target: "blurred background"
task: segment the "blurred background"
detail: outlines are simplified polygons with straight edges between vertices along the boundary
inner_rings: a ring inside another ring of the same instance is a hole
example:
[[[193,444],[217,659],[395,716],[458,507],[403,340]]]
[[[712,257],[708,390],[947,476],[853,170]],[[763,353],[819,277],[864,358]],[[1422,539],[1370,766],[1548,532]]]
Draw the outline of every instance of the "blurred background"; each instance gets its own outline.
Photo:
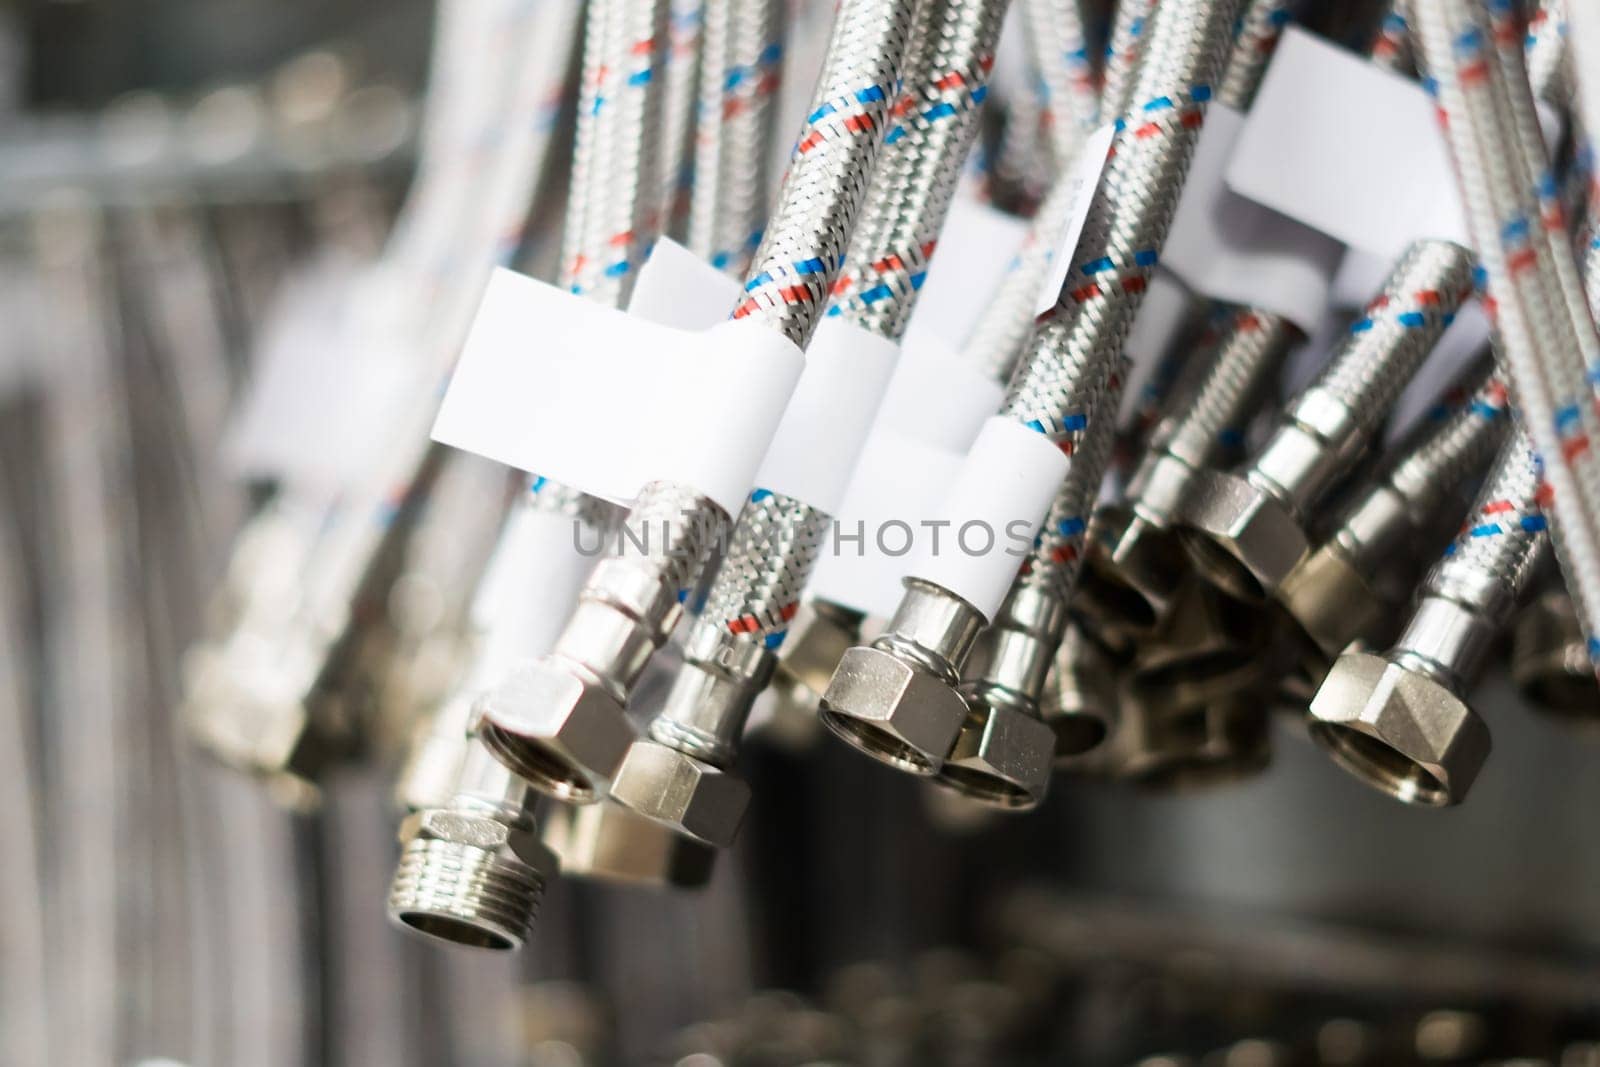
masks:
[[[802,723],[757,731],[745,753],[756,800],[739,842],[702,890],[653,891],[564,878],[550,887],[530,946],[513,956],[445,950],[387,925],[383,904],[396,857],[394,779],[460,615],[447,582],[403,584],[384,604],[413,626],[388,680],[411,696],[386,700],[367,739],[321,777],[315,796],[225,767],[192,743],[185,707],[187,650],[228,614],[234,538],[287,480],[340,479],[326,454],[418,432],[405,402],[350,413],[346,439],[285,434],[320,383],[347,400],[383,358],[347,353],[345,312],[409,253],[424,293],[408,384],[447,369],[488,265],[503,260],[548,275],[570,137],[572,26],[553,0],[524,5],[507,56],[543,55],[550,68],[530,114],[443,93],[434,56],[443,16],[426,0],[34,0],[0,10],[0,806],[0,1063],[23,1065],[502,1065],[810,1063],[1338,1064],[1461,1063],[1600,1064],[1599,733],[1542,715],[1497,675],[1480,696],[1495,750],[1468,804],[1448,811],[1405,808],[1354,783],[1311,746],[1292,717],[1273,722],[1270,766],[1241,778],[1157,789],[1091,777],[1059,777],[1043,810],[1023,818],[980,814],[859,757]],[[517,232],[439,243],[472,228],[475,197],[457,194],[424,225],[415,204],[437,158],[461,158],[486,129],[539,123],[541,161],[524,176]],[[460,506],[408,517],[443,575],[482,566],[483,533],[462,526]],[[830,13],[823,0],[792,0],[787,108],[801,107]],[[462,462],[441,491],[492,517],[505,505],[504,474]]]

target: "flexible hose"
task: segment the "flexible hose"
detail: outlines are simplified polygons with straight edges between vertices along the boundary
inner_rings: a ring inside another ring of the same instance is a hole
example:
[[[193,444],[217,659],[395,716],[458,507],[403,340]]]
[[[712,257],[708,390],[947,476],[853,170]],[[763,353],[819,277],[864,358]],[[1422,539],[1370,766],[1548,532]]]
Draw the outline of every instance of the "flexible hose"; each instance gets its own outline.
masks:
[[[893,341],[903,335],[959,179],[961,168],[975,136],[1006,0],[924,0],[918,7],[905,67],[905,93],[894,103],[895,125],[888,135],[850,246],[847,266],[834,286],[826,314]],[[784,638],[830,521],[826,514],[780,494],[758,490],[743,509],[699,623],[775,646]]]
[[[1031,222],[1022,246],[963,345],[962,360],[1002,384],[1008,382],[1032,329],[1037,299],[1068,218],[1077,189],[1073,180],[1074,161],[1063,161],[1062,169]],[[1104,82],[1096,121],[1122,114],[1131,85],[1129,73],[1138,58],[1145,35],[1145,24],[1152,7],[1151,0],[1123,0],[1118,6],[1106,54]]]
[[[775,117],[774,99],[782,56],[780,4],[775,0],[707,0],[705,6],[694,171],[687,236],[688,248],[718,269],[743,279],[760,240],[768,209],[768,159]]]
[[[1041,140],[1051,176],[1059,176],[1080,153],[1086,136],[1097,126],[1100,111],[1098,82],[1090,59],[1081,0],[1019,0],[1019,15],[1035,73],[1040,107],[1037,120],[1044,135]]]
[[[1596,411],[1595,386],[1600,380],[1600,341],[1584,301],[1537,121],[1523,59],[1523,36],[1512,11],[1470,0],[1412,0],[1411,19],[1443,118],[1446,138],[1455,162],[1470,231],[1479,255],[1524,427],[1545,467],[1558,558],[1584,627],[1592,659],[1600,666],[1600,455],[1593,451],[1600,440],[1600,411]]]

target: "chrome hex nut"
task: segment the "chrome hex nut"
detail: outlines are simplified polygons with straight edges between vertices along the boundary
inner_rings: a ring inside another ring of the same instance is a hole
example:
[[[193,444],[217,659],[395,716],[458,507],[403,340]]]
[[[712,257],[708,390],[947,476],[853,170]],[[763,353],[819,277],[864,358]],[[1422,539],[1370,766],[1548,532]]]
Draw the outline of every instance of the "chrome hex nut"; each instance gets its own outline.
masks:
[[[526,940],[536,920],[546,881],[556,869],[555,857],[539,841],[532,830],[486,813],[432,808],[406,817],[400,829],[402,853],[391,887],[387,910],[392,921],[426,936],[469,947],[502,950],[516,949]]]
[[[542,840],[558,857],[563,876],[612,884],[659,889],[690,889],[703,887],[710,879],[717,851],[608,800],[596,804],[580,806],[553,805],[542,822]]]
[[[1310,704],[1310,733],[1339,765],[1374,788],[1410,805],[1439,806],[1457,804],[1464,798],[1492,747],[1487,726],[1460,697],[1426,674],[1369,652],[1341,655]]]
[[[814,702],[816,696],[826,689],[832,674],[847,651],[860,640],[862,616],[858,613],[826,601],[808,600],[803,602],[790,626],[788,636],[779,652],[775,679],[778,685],[796,690],[795,700],[809,699]]]
[[[1004,703],[980,703],[973,697],[971,714],[941,767],[936,782],[981,803],[1004,810],[1021,811],[1036,807],[1045,796],[1056,752],[1056,735],[1048,725],[1022,710]]]
[[[563,661],[547,656],[521,664],[511,675],[479,697],[474,709],[474,728],[484,745],[509,769],[539,791],[568,802],[592,803],[605,794],[636,735],[621,705],[595,681],[584,677]]]
[[[1231,473],[1200,471],[1176,518],[1180,538],[1193,564],[1205,580],[1240,600],[1258,603],[1273,595],[1308,550],[1307,537],[1296,518],[1283,503],[1246,479]]]
[[[732,846],[749,805],[751,794],[748,784],[733,774],[654,740],[642,739],[633,744],[611,784],[610,796],[617,802],[663,826],[717,848]]]
[[[1314,645],[1327,657],[1336,656],[1358,639],[1375,644],[1385,642],[1401,614],[1348,559],[1334,544],[1325,544],[1302,559],[1283,583],[1278,593],[1280,603]]]
[[[954,744],[968,713],[967,705],[954,688],[927,671],[879,648],[855,647],[843,656],[823,695],[820,706],[823,721],[835,735],[875,759],[921,777],[935,774]]]

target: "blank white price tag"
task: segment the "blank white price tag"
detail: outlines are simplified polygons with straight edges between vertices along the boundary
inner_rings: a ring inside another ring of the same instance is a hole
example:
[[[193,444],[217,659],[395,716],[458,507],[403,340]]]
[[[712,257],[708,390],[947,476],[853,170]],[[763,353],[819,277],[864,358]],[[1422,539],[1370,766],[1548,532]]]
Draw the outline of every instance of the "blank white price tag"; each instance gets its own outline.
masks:
[[[1343,249],[1337,240],[1229,190],[1224,183],[1224,172],[1246,123],[1244,115],[1215,101],[1208,106],[1203,129],[1168,238],[1161,251],[1161,263],[1198,293],[1212,298],[1270,311],[1285,317],[1309,335],[1322,319],[1331,279]]]
[[[1069,270],[1091,206],[1094,194],[1106,165],[1115,130],[1114,124],[1106,124],[1091,134],[1077,160],[1070,179],[1074,184],[1074,193],[1064,226],[1055,243],[1048,272],[1043,280],[1036,300],[1035,314],[1043,314],[1055,306]]]
[[[804,359],[798,348],[771,329],[753,322],[731,321],[700,331],[673,329],[595,303],[502,268],[492,278],[433,428],[433,439],[616,501],[630,501],[649,480],[668,480],[694,486],[733,515],[740,509],[800,374]]]
[[[1248,116],[1225,175],[1228,186],[1239,193],[1344,242],[1392,261],[1415,238],[1438,238],[1467,243],[1468,237],[1446,146],[1437,124],[1434,105],[1421,86],[1293,26],[1286,29]]]

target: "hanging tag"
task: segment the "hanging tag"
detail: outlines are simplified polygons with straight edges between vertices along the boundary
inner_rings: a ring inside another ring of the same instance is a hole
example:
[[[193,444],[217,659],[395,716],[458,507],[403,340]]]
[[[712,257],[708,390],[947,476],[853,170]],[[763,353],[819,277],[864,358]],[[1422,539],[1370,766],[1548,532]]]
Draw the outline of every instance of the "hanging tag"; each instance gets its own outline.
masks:
[[[1035,315],[1043,314],[1056,306],[1068,273],[1092,203],[1094,194],[1109,158],[1109,150],[1115,134],[1115,124],[1106,124],[1089,136],[1076,163],[1071,180],[1074,184],[1074,191],[1064,226],[1054,244],[1050,265],[1036,299]]]
[[[698,332],[671,328],[600,305],[501,268],[493,275],[434,426],[433,439],[617,502],[632,501],[647,482],[662,479],[692,486],[735,515],[754,484],[754,475],[802,370],[803,356],[796,346],[763,324],[732,320]]]
[[[953,481],[966,453],[880,426],[874,430],[852,474],[850,484],[807,589],[814,596],[883,618],[892,615],[903,593],[903,581],[910,573],[916,539],[928,536],[945,488]]]
[[[909,352],[930,335],[952,345],[969,336],[1010,264],[1014,261],[1027,233],[1027,222],[965,196],[957,195],[951,206],[901,346]]]
[[[1161,263],[1197,292],[1212,298],[1269,311],[1285,317],[1307,334],[1315,329],[1323,313],[1331,280],[1343,249],[1338,241],[1227,189],[1222,177],[1245,125],[1243,114],[1215,101],[1207,106],[1206,119],[1170,232],[1161,252]]]

